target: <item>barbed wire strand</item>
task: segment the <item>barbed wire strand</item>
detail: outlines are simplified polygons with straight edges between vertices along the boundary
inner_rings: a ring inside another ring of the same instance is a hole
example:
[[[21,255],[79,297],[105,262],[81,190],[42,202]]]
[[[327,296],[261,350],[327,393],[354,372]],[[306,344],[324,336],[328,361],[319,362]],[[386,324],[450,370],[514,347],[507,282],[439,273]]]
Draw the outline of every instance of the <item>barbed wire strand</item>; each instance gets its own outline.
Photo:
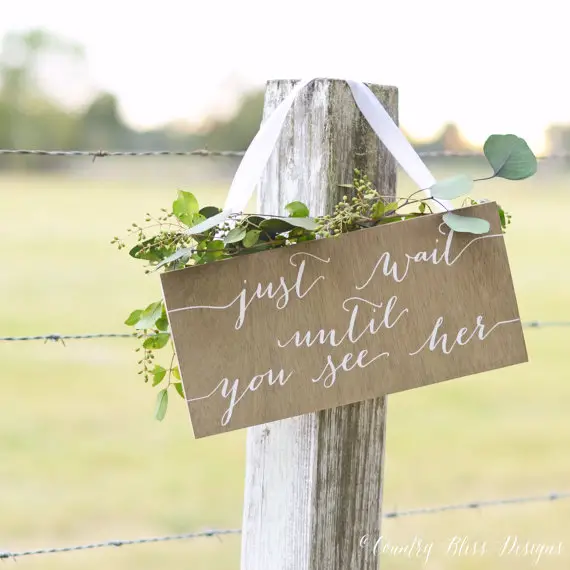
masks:
[[[1,336],[0,341],[12,342],[19,341],[31,341],[40,340],[58,342],[62,342],[66,340],[100,339],[103,338],[137,338],[136,333],[96,333],[74,334],[63,334],[51,333],[51,334],[27,336]],[[570,327],[570,321],[530,321],[522,323],[525,328],[539,328],[562,327]]]
[[[70,150],[12,149],[0,149],[0,155],[46,156],[51,157],[90,157],[94,159],[108,157],[128,156],[132,157],[155,156],[187,156],[212,157],[216,156],[223,157],[242,157],[246,151],[197,149],[189,151],[172,151],[168,150],[146,151],[111,151],[99,150],[95,151],[79,150]],[[436,150],[432,151],[418,151],[420,157],[430,158],[447,157],[465,158],[476,157],[484,157],[480,151],[467,151]],[[536,157],[538,160],[557,159],[563,159],[570,158],[570,152],[558,152]]]
[[[96,549],[101,548],[154,543],[192,539],[211,537],[217,537],[240,534],[242,529],[214,529],[197,532],[126,540],[115,540],[64,547],[56,547],[15,552],[0,551],[0,559],[15,559],[20,557]],[[414,509],[384,513],[382,518],[393,519],[418,515],[434,514],[451,511],[480,509],[495,506],[510,506],[520,504],[543,502],[551,502],[570,498],[570,492],[555,492],[546,495],[499,499],[495,500],[477,501],[466,503]]]

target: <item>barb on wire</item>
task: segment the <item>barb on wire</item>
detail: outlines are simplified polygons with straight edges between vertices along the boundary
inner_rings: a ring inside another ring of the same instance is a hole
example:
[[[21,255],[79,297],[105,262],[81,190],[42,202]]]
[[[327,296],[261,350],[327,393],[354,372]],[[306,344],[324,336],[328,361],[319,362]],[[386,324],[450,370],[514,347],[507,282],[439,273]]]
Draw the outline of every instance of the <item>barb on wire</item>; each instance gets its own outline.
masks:
[[[15,552],[0,551],[0,559],[14,559],[26,556],[49,554],[96,549],[100,548],[164,542],[209,537],[216,537],[240,534],[242,529],[213,529],[204,531],[173,535],[124,540],[115,540],[65,547],[56,547]],[[479,509],[494,506],[508,506],[536,502],[551,502],[570,498],[570,492],[555,492],[545,495],[533,496],[505,499],[477,501],[466,503],[414,509],[403,511],[388,512],[383,514],[383,518],[392,519],[410,516],[440,513],[450,511]]]
[[[100,339],[101,338],[137,338],[136,333],[97,333],[75,334],[69,334],[65,335],[53,333],[51,334],[27,336],[1,336],[0,341],[27,341],[40,340],[58,342],[62,342],[66,340]],[[563,327],[570,327],[570,321],[528,321],[522,323],[525,328],[540,328]]]
[[[238,151],[230,150],[226,151],[202,149],[197,149],[190,151],[171,151],[167,150],[149,151],[108,151],[102,150],[92,151],[72,150],[68,151],[62,150],[10,149],[0,149],[0,155],[19,155],[61,157],[69,157],[73,156],[99,158],[107,157],[126,156],[138,157],[145,156],[195,156],[206,157],[211,156],[234,157],[242,157],[245,151]],[[418,151],[419,156],[427,158],[450,157],[481,157],[484,155],[479,151],[465,151],[435,150],[433,151]],[[538,160],[553,159],[561,159],[570,158],[570,152],[560,152],[536,157]]]

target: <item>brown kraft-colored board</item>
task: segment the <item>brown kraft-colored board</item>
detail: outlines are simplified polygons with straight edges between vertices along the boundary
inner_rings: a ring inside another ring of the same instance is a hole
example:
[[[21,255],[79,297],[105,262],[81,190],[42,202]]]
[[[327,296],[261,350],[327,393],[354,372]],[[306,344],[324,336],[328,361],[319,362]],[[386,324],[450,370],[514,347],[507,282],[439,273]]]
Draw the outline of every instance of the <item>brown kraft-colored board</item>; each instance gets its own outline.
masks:
[[[368,399],[528,361],[524,338],[496,203],[487,203],[457,211],[487,219],[492,224],[489,234],[478,235],[452,232],[443,222],[440,213],[345,234],[337,238],[323,239],[161,274],[163,292],[194,433],[198,438]]]

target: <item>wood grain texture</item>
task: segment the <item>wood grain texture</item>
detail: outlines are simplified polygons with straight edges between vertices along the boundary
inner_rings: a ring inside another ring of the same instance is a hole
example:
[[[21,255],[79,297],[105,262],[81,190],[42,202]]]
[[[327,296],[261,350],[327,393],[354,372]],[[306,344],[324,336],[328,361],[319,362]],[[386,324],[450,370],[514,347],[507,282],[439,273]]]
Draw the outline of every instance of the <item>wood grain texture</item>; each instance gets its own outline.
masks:
[[[463,209],[459,213],[487,219],[491,232],[482,236],[452,232],[442,221],[442,213],[343,234],[335,239],[323,239],[162,274],[161,278],[181,374],[196,438],[331,408],[527,361],[524,338],[496,203],[487,203]]]
[[[242,570],[372,570],[379,566],[371,550],[360,548],[359,542],[362,535],[380,536],[383,464],[385,440],[386,398],[380,398],[248,429],[241,566]],[[346,191],[336,185],[351,182],[355,166],[367,173],[381,194],[395,195],[396,167],[394,159],[377,139],[357,108],[345,81],[319,80],[309,85],[292,109],[277,150],[273,153],[259,189],[260,212],[281,213],[285,205],[296,199],[306,202],[314,215],[329,213]],[[294,87],[294,80],[268,82],[264,110],[265,118]],[[370,85],[373,91],[393,118],[397,120],[397,88]]]

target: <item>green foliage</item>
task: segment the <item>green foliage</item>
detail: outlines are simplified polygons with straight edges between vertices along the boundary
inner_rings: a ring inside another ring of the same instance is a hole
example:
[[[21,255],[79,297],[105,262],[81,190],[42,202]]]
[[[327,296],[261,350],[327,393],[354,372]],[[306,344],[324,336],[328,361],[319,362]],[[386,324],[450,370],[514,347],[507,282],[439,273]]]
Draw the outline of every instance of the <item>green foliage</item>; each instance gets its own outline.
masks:
[[[153,378],[152,385],[153,387],[159,384],[165,378],[167,371],[164,367],[157,365],[156,365],[152,371]]]
[[[484,144],[484,154],[492,167],[494,172],[494,176],[500,177],[511,180],[521,180],[529,177],[535,174],[537,170],[537,159],[526,142],[521,138],[511,134],[505,135],[491,135]]]
[[[168,405],[168,389],[161,389],[157,395],[155,411],[155,417],[158,421],[162,421],[165,417]]]
[[[162,301],[158,301],[149,305],[141,314],[139,320],[134,324],[135,328],[140,330],[149,329],[153,327],[162,314]]]
[[[450,212],[448,212],[443,215],[443,220],[454,232],[462,232],[476,234],[483,234],[488,233],[491,224],[486,220],[480,218],[460,215]]]
[[[432,186],[431,191],[433,197],[442,200],[451,200],[467,194],[473,188],[473,180],[465,175],[459,175],[441,181]]]
[[[143,310],[134,310],[125,321],[125,324],[129,326],[133,326],[137,323],[138,323],[143,313]]]
[[[299,217],[303,218],[309,216],[309,210],[307,206],[301,202],[295,201],[286,205],[285,208],[291,217]]]
[[[192,193],[179,190],[177,200],[174,201],[172,207],[173,214],[184,224],[189,227],[197,224],[205,218],[199,214],[199,209],[198,202]]]
[[[403,199],[380,195],[366,175],[355,169],[353,182],[338,186],[350,189],[350,196],[344,195],[336,205],[332,214],[312,218],[308,206],[298,201],[292,202],[285,207],[289,216],[262,216],[254,214],[233,214],[221,222],[216,216],[221,209],[211,206],[201,207],[193,193],[180,190],[170,212],[163,209],[159,216],[146,215],[145,222],[151,224],[144,227],[134,223],[127,232],[138,241],[129,251],[131,257],[149,262],[147,272],[158,270],[170,271],[276,248],[285,247],[317,239],[334,238],[346,233],[389,223],[404,221],[431,214],[433,202],[461,197],[471,190],[474,181],[463,174],[435,183],[431,189],[431,197],[416,198],[419,191]],[[140,374],[154,386],[167,382],[157,396],[156,418],[163,419],[168,403],[168,391],[171,386],[184,398],[184,394],[178,366],[174,366],[175,355],[172,347],[170,366],[164,367],[154,363],[155,351],[164,349],[171,339],[167,314],[163,301],[158,301],[141,310],[131,311],[124,324],[134,327],[142,344],[136,351],[143,351]],[[486,153],[498,177],[530,175],[532,160],[527,156],[530,151],[522,139],[492,136],[486,143]],[[443,220],[453,231],[480,234],[488,233],[490,226],[489,222],[482,219],[448,212],[443,215]],[[502,228],[506,229],[512,218],[499,205],[498,210]],[[120,249],[127,247],[122,239],[116,237],[111,241]],[[467,206],[480,203],[467,197]]]

